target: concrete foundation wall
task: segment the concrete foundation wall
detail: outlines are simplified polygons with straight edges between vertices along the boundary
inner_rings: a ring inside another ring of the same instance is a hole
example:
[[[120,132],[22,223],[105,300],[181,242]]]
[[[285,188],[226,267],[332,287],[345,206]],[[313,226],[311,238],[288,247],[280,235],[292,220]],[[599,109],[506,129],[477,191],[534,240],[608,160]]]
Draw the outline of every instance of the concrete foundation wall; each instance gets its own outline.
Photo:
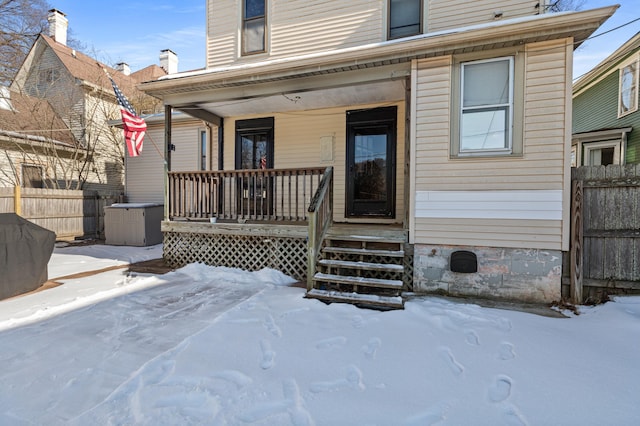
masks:
[[[499,248],[463,246],[424,245],[416,244],[414,248],[414,267],[413,288],[416,293],[444,293],[449,295],[478,297],[533,302],[548,302],[560,300],[561,294],[562,252],[554,250]],[[477,257],[477,273],[459,273],[450,271],[450,262],[451,252],[462,250],[473,252]]]

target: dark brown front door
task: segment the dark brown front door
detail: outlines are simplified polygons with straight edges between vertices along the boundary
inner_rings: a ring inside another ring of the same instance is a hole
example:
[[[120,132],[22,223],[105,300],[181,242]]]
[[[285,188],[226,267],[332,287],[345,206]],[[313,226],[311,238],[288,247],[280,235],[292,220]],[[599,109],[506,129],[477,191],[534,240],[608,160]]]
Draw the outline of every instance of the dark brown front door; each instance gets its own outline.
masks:
[[[264,119],[240,120],[236,122],[236,170],[263,170],[273,168],[274,160],[274,118],[262,118]],[[240,177],[238,184],[240,195],[238,199],[240,204],[239,211],[246,215],[257,216],[270,215],[273,205],[273,183],[271,178],[259,173],[249,173],[245,176]]]
[[[347,111],[347,190],[346,217],[376,217],[393,218],[395,214],[395,175],[396,127],[397,107],[388,107],[367,110]]]

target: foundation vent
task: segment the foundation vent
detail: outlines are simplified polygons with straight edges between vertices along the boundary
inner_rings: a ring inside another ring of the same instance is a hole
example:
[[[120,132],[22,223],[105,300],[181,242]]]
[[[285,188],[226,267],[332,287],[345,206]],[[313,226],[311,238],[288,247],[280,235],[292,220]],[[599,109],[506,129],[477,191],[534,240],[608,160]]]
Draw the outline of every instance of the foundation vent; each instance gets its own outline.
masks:
[[[467,273],[477,273],[477,256],[473,253],[469,251],[456,251],[451,253],[450,262],[450,269],[452,272]]]

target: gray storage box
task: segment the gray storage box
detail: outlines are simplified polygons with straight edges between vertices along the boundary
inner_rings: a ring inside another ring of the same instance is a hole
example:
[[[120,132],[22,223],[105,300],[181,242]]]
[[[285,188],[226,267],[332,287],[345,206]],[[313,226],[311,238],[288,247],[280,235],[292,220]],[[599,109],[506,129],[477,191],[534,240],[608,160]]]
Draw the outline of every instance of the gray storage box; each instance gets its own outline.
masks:
[[[111,245],[146,246],[158,244],[162,242],[161,222],[163,220],[164,212],[163,205],[159,204],[145,203],[118,203],[105,208],[105,234],[106,244]]]

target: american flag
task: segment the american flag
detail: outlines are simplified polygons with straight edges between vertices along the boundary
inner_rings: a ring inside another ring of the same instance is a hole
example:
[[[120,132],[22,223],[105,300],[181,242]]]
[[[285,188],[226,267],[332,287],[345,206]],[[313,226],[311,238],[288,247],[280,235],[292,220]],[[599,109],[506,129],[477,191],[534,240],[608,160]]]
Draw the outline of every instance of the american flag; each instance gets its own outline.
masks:
[[[111,76],[109,78],[113,88],[120,108],[123,124],[125,139],[128,151],[130,157],[135,157],[140,155],[143,147],[143,142],[147,126],[144,120],[136,115],[135,110],[121,91]]]

